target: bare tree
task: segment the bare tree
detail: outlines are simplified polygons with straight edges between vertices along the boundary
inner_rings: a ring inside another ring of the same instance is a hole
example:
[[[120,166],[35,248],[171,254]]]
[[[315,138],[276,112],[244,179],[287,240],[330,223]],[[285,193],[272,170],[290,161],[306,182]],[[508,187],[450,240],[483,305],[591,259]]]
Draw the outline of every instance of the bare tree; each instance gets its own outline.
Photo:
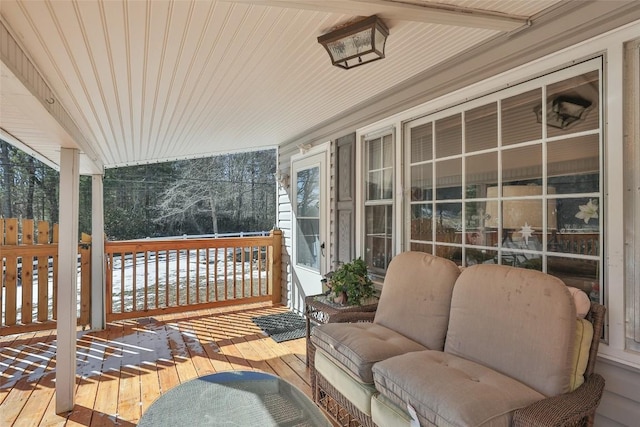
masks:
[[[14,185],[10,154],[13,148],[7,143],[1,140],[0,141],[0,163],[2,167],[3,174],[2,175],[2,215],[6,218],[11,218],[13,215],[13,201],[12,194]]]

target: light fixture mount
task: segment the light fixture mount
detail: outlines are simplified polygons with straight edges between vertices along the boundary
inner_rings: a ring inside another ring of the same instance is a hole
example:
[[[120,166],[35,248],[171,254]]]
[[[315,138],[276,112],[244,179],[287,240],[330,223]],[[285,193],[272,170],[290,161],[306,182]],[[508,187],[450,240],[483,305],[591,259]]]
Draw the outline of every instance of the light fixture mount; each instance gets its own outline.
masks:
[[[331,58],[332,64],[343,69],[349,69],[384,58],[386,41],[389,31],[383,22],[375,15],[374,15],[352,23],[348,24],[319,37],[318,42],[324,46]]]

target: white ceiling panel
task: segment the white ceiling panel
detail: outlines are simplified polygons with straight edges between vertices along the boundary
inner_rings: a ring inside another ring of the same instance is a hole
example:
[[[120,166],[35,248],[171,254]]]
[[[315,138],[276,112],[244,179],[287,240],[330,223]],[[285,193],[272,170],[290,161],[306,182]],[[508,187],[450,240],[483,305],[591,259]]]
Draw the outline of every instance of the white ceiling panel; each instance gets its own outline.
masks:
[[[441,0],[436,3],[427,1],[251,1],[143,0],[137,1],[1,0],[0,19],[30,59],[82,136],[71,138],[99,168],[203,156],[227,152],[274,147],[301,134],[475,46],[505,32],[494,28],[501,25],[522,30],[535,15],[559,3],[555,1]],[[319,35],[355,17],[358,10],[363,15],[379,14],[390,29],[384,60],[346,71],[332,66],[324,48],[316,42]],[[49,148],[42,146],[39,132],[46,135],[51,129],[34,130],[30,135],[25,129],[25,118],[17,115],[2,85],[2,128],[55,164],[62,141],[50,137]],[[32,116],[29,123],[38,128],[38,116]]]

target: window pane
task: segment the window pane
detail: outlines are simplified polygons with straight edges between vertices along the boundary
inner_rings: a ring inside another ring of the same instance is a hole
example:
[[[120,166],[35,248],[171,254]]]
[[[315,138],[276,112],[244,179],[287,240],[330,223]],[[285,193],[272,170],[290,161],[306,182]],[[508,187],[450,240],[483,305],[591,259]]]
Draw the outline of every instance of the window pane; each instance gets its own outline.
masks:
[[[542,126],[537,120],[536,115],[534,110],[541,105],[542,99],[542,89],[536,89],[531,91],[505,99],[501,103],[502,122],[501,126],[502,132],[502,146],[541,139],[542,135]]]
[[[542,271],[542,259],[541,255],[537,254],[526,253],[515,251],[503,251],[501,258],[501,264],[511,266],[535,270]]]
[[[433,195],[432,180],[432,163],[427,164],[417,165],[411,167],[411,201],[432,200]]]
[[[591,130],[599,128],[599,74],[597,70],[550,85],[547,88],[547,133],[548,137],[560,136],[569,133]]]
[[[453,246],[436,245],[436,256],[442,257],[454,261],[458,265],[462,265],[462,248]]]
[[[436,198],[440,200],[445,199],[462,199],[462,194],[461,184],[462,180],[462,159],[452,159],[443,161],[436,162]]]
[[[525,182],[541,184],[542,170],[542,146],[539,144],[517,148],[502,151],[503,183],[508,183],[525,184]]]
[[[393,189],[393,169],[388,169],[383,171],[383,191],[382,198],[387,200],[392,199]]]
[[[319,236],[319,219],[297,219],[297,235],[296,248],[297,264],[311,268],[319,271],[319,247],[320,243]]]
[[[410,238],[411,240],[432,241],[432,225],[433,209],[432,204],[413,204],[411,207],[411,225]]]
[[[462,203],[438,203],[436,206],[436,224],[437,230],[436,237],[437,241],[452,243],[452,242],[461,243],[461,238],[460,233],[462,229]]]
[[[368,193],[367,200],[381,200],[382,178],[383,176],[382,171],[376,171],[368,173],[369,179],[366,183],[368,189]]]
[[[563,280],[568,286],[572,286],[583,290],[590,298],[593,302],[600,302],[600,278],[598,265],[599,261],[591,260],[575,259],[551,256],[547,258],[547,272]]]
[[[316,167],[298,171],[297,176],[296,207],[296,212],[298,217],[319,217],[319,212],[320,194],[319,177],[320,171],[319,167]]]
[[[548,243],[548,250],[555,252],[598,256],[600,253],[600,234],[597,232],[559,232],[557,233],[551,233]]]
[[[386,135],[383,139],[383,162],[382,167],[387,168],[393,168],[393,162],[392,135]]]
[[[465,258],[467,266],[486,263],[497,263],[497,259],[498,255],[497,251],[481,249],[476,249],[467,247],[465,251]]]
[[[493,103],[488,105],[482,106],[465,112],[465,150],[467,153],[480,150],[489,149],[497,147],[498,126],[497,111],[497,104]]]
[[[473,198],[486,197],[486,186],[493,185],[498,181],[498,152],[493,152],[484,154],[469,156],[466,159],[465,169],[466,175],[466,198]]]
[[[484,215],[486,206],[486,202],[465,202],[466,216],[466,230],[475,230],[479,229],[484,228]]]
[[[548,158],[547,169],[550,177],[548,182],[555,187],[558,194],[598,192],[600,187],[598,173],[600,160],[598,135],[590,135],[581,137],[548,142],[547,154]]]
[[[427,244],[411,242],[410,249],[412,251],[424,252],[425,253],[432,254],[433,249],[431,244]]]
[[[456,114],[456,115],[442,119],[436,121],[436,131],[435,135],[436,145],[436,158],[440,158],[460,154],[462,153],[462,125],[461,114]]]
[[[385,270],[392,256],[392,211],[391,206],[367,206],[365,209],[366,229],[365,244],[365,260],[372,269],[379,272]]]
[[[411,128],[411,163],[415,163],[433,159],[432,158],[432,122]]]
[[[368,163],[369,170],[377,170],[382,168],[382,147],[381,138],[371,140],[367,141],[366,146],[368,153],[368,157],[369,165]]]
[[[599,201],[597,198],[570,198],[560,198],[556,200],[557,218],[557,227],[562,232],[599,232],[599,214],[600,216]]]

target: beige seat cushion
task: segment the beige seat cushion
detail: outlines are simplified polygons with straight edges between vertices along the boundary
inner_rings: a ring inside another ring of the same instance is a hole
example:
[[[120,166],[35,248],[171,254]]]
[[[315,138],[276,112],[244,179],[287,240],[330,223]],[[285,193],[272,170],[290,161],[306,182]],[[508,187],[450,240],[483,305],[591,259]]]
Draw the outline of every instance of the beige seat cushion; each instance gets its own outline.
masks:
[[[442,351],[447,330],[452,291],[460,272],[456,264],[449,260],[420,252],[404,252],[394,257],[388,267],[374,322],[397,332],[431,349]]]
[[[497,265],[476,265],[467,268],[462,272],[455,285],[452,298],[449,326],[444,351],[474,361],[511,377],[547,396],[555,396],[569,391],[576,326],[576,311],[573,299],[564,283],[556,277],[537,271]]]
[[[364,414],[371,415],[371,400],[373,395],[378,394],[373,384],[366,384],[359,381],[342,369],[342,366],[337,364],[327,355],[321,350],[316,351],[314,360],[316,371],[321,375],[339,392],[350,402]]]
[[[544,398],[542,394],[511,378],[484,366],[447,353],[436,351],[424,351],[405,354],[378,363],[373,366],[375,385],[380,393],[399,407],[405,409],[408,404],[414,408],[423,427],[430,425],[439,427],[452,426],[509,426],[514,411]]]
[[[373,384],[373,377],[371,371],[372,365],[381,360],[408,352],[425,350],[425,347],[396,332],[378,324],[370,323],[330,323],[316,327],[312,329],[311,339],[316,348],[321,349],[339,364],[345,367],[348,372],[355,378],[364,383]]]

